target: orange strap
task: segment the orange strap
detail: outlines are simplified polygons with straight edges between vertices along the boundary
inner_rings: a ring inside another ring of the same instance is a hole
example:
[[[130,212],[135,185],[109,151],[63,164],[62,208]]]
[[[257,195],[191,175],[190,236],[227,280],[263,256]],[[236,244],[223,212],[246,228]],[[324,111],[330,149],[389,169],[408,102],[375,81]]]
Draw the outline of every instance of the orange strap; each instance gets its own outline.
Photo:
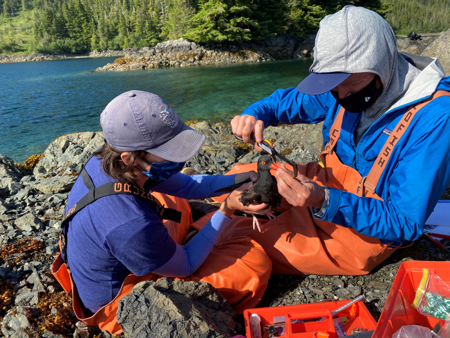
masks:
[[[420,103],[415,105],[405,113],[386,141],[368,175],[360,179],[356,188],[356,194],[361,197],[365,195],[365,189],[375,194],[375,189],[386,165],[392,153],[392,150],[409,126],[416,113],[427,104],[436,98],[443,96],[450,96],[449,91],[437,91],[428,99]],[[336,145],[340,135],[345,109],[342,106],[330,130],[330,139],[325,148],[325,152],[332,153],[334,148]]]
[[[392,153],[394,147],[410,125],[416,113],[427,104],[436,98],[443,96],[450,96],[449,91],[437,91],[428,99],[414,106],[404,114],[402,118],[388,138],[381,152],[380,152],[365,181],[364,188],[374,193],[376,187],[386,165]]]
[[[330,138],[330,141],[326,144],[325,149],[325,151],[331,154],[333,150],[336,145],[339,138],[345,110],[342,106],[339,111],[337,116],[334,121],[331,129],[329,134]]]

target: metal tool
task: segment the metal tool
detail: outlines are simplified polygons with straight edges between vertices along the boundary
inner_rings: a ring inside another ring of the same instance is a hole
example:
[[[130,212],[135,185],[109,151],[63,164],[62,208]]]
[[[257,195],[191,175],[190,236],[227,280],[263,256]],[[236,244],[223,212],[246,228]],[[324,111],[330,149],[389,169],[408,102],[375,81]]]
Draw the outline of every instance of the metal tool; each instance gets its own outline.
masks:
[[[434,244],[439,247],[441,248],[445,248],[445,245],[442,243],[434,239],[433,237],[445,239],[449,239],[450,241],[450,235],[441,234],[433,233],[428,231],[424,231],[424,236]]]
[[[294,178],[297,177],[298,171],[297,164],[293,161],[287,158],[283,155],[281,154],[277,151],[275,149],[269,141],[265,140],[261,142],[256,142],[256,140],[254,134],[252,134],[251,138],[255,141],[257,145],[265,151],[272,157],[274,163],[275,161],[276,163],[276,157],[277,157],[284,161],[292,166],[294,173]],[[236,139],[242,142],[243,142],[243,139],[239,138],[237,135],[233,134]]]
[[[364,299],[364,295],[361,295],[353,299],[347,303],[335,310],[331,312],[332,317],[333,317],[338,313],[344,310],[349,307],[353,304],[363,299]]]

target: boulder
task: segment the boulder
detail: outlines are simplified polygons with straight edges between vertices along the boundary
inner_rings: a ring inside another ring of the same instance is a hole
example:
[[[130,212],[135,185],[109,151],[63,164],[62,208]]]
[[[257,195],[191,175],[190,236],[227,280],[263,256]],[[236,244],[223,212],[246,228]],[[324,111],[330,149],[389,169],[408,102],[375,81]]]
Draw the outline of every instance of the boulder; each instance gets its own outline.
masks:
[[[41,159],[34,169],[33,173],[35,177],[42,176],[51,173],[67,174],[78,173],[94,151],[98,149],[104,144],[103,133],[101,132],[80,132],[59,137],[50,144],[44,152]]]
[[[437,57],[439,60],[447,76],[450,75],[450,29],[440,34],[438,38],[425,49],[421,55],[431,57]]]
[[[235,335],[235,313],[231,307],[217,290],[208,283],[190,281],[186,282],[179,280],[174,281],[168,278],[162,278],[156,282],[152,281],[142,282],[136,285],[131,292],[120,300],[117,315],[117,319],[123,330],[125,337],[141,338],[152,337],[184,338],[229,337]]]
[[[13,160],[6,156],[0,154],[0,196],[14,194],[23,187],[18,183],[23,176],[19,169],[15,165]]]
[[[23,216],[16,219],[15,222],[15,226],[21,230],[24,231],[30,231],[37,230],[41,229],[42,225],[43,225],[39,218],[35,217],[32,213],[28,213],[27,214]]]

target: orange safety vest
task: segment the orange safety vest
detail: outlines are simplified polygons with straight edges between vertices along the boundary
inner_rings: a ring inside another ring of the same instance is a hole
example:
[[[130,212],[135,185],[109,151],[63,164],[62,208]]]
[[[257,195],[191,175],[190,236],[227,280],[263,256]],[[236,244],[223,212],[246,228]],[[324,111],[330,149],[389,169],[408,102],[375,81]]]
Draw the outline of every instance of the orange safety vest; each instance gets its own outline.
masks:
[[[241,233],[247,233],[261,245],[272,261],[274,273],[291,274],[352,275],[366,274],[392,254],[397,249],[381,243],[379,239],[360,234],[354,229],[341,226],[330,222],[317,220],[311,214],[309,208],[303,207],[291,207],[272,221],[261,220],[262,232],[252,231],[252,221],[245,218],[236,218],[230,226],[240,229]],[[386,142],[367,177],[363,177],[354,169],[343,164],[335,153],[334,149],[339,138],[345,109],[341,108],[330,131],[330,139],[320,156],[325,168],[315,163],[308,163],[303,169],[301,173],[322,185],[353,193],[359,196],[381,199],[375,192],[375,188],[392,151],[385,152],[386,147],[393,148],[410,124],[416,112],[428,103],[431,99],[414,106],[406,112]],[[250,164],[237,164],[228,174],[234,174],[252,170],[256,170],[256,163]],[[450,94],[441,91],[435,93],[432,98]],[[223,195],[216,200],[223,201]]]
[[[233,307],[236,313],[241,313],[248,308],[255,307],[262,297],[265,291],[271,271],[271,262],[260,245],[249,237],[240,236],[229,229],[225,229],[205,261],[192,275],[181,279],[187,281],[208,282],[216,288]],[[69,269],[63,262],[60,252],[51,267],[51,272],[67,293],[71,294],[73,310],[78,319],[90,326],[96,326],[115,335],[123,332],[117,321],[116,314],[120,299],[131,291],[136,284],[142,281],[157,280],[160,276],[150,273],[143,276],[128,275],[124,281],[119,292],[112,301],[101,308],[92,317],[87,317],[83,312],[79,297]],[[164,219],[163,223],[171,237],[180,245],[188,232],[190,226],[199,231],[206,224],[201,219],[193,224],[188,200],[153,192],[152,196],[167,208],[179,210],[182,214],[180,223]]]

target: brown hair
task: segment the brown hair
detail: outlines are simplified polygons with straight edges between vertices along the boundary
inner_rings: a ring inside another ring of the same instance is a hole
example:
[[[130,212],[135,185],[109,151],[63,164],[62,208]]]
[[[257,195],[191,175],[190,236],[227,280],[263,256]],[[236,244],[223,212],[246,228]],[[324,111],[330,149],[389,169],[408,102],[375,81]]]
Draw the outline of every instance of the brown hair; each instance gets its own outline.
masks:
[[[128,158],[128,165],[121,159],[121,154],[124,152],[113,149],[107,142],[100,149],[92,154],[100,158],[103,171],[108,175],[117,180],[131,183],[136,180],[139,176],[138,170],[133,165],[136,160],[141,160],[145,162],[144,157],[147,153],[144,151],[129,151],[130,154]]]

